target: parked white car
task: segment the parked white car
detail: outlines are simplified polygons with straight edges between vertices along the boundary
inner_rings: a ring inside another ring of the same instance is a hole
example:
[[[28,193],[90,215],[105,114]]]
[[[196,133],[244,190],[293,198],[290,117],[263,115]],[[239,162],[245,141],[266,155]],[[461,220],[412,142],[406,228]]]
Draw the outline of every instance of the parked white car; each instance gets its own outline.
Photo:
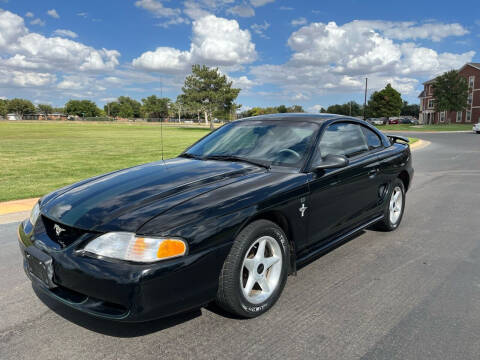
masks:
[[[474,133],[480,134],[480,123],[478,123],[474,125],[472,130],[473,130]]]

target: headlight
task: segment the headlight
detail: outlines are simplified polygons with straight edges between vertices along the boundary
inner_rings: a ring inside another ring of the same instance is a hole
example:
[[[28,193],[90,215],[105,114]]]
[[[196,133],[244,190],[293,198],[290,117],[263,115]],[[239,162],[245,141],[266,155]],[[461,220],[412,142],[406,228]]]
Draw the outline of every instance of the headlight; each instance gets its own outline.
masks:
[[[85,246],[84,251],[101,256],[118,259],[139,262],[146,262],[148,263],[166,259],[169,259],[185,255],[187,250],[187,246],[184,240],[167,238],[156,238],[136,236],[135,234],[124,232],[111,232],[100,236],[90,242]]]
[[[34,226],[40,214],[40,209],[38,201],[34,207],[33,207],[31,211],[29,220],[32,225]]]

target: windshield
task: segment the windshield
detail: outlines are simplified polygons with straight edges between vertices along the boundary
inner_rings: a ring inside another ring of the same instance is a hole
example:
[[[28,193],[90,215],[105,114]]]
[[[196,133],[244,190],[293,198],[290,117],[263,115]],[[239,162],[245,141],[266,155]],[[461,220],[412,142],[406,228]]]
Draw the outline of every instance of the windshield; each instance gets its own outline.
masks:
[[[318,127],[314,124],[306,122],[262,121],[249,120],[235,122],[228,124],[201,140],[186,151],[187,154],[203,158],[232,156],[251,160],[262,161],[275,165],[297,167],[301,165],[305,157],[313,136]]]

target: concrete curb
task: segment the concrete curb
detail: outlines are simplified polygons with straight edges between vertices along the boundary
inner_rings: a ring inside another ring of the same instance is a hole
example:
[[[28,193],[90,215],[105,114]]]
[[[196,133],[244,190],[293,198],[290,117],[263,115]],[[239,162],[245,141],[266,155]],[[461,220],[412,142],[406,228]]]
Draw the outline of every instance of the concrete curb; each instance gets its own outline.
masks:
[[[412,130],[382,130],[385,134],[392,133],[404,133],[409,134],[407,133],[422,134],[445,134],[454,133],[456,134],[461,133],[474,133],[470,130],[466,130],[448,131],[432,131]]]
[[[32,208],[38,200],[40,198],[29,198],[31,199],[26,199],[16,200],[4,202],[0,202],[0,216],[12,213],[27,211],[31,210]]]
[[[430,145],[432,143],[429,141],[420,139],[414,143],[411,146],[410,144],[410,148],[412,151],[421,149],[426,147]]]

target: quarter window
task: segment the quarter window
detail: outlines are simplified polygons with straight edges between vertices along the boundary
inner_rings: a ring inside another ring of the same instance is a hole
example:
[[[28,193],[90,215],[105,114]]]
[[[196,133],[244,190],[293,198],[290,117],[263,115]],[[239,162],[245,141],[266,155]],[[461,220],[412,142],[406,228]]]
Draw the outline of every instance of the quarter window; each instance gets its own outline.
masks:
[[[380,137],[373,131],[365,127],[362,127],[362,130],[365,137],[366,138],[368,147],[370,150],[375,149],[381,147],[382,143]]]
[[[369,149],[363,132],[361,126],[350,123],[336,123],[331,125],[325,130],[319,143],[319,147],[313,164],[319,164],[326,155],[343,155],[347,157],[352,157],[368,151]]]

